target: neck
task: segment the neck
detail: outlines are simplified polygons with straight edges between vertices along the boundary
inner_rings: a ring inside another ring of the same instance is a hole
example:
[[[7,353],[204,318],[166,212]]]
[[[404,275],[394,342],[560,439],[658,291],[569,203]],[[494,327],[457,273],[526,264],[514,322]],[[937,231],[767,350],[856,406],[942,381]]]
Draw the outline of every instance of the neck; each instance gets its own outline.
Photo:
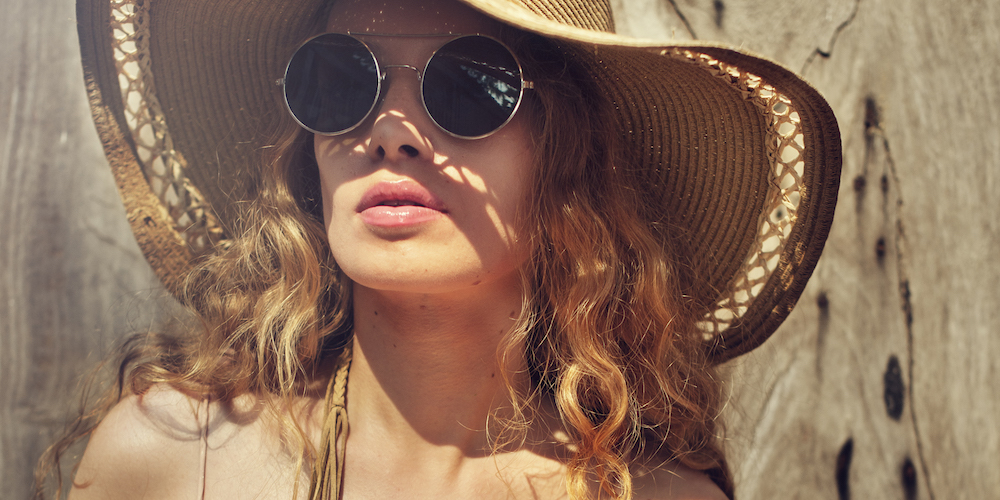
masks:
[[[510,400],[505,378],[519,384],[527,384],[522,355],[502,366],[498,359],[498,348],[514,325],[521,308],[521,294],[518,285],[503,288],[450,295],[429,295],[386,293],[354,285],[354,353],[348,388],[348,397],[352,440],[383,449],[386,445],[414,457],[430,452],[458,454],[456,458],[488,455],[491,451],[486,424],[492,417],[504,415]],[[513,352],[523,352],[523,346]]]

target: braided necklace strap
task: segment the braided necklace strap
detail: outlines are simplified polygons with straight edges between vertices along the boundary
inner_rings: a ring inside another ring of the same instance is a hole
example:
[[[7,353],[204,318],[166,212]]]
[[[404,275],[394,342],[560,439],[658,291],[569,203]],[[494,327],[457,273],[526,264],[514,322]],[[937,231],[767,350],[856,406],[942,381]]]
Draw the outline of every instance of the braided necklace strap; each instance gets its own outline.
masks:
[[[340,500],[341,494],[348,429],[348,420],[346,406],[347,378],[352,358],[351,347],[346,347],[338,358],[336,371],[327,388],[326,399],[327,413],[323,425],[321,446],[312,475],[309,500]]]

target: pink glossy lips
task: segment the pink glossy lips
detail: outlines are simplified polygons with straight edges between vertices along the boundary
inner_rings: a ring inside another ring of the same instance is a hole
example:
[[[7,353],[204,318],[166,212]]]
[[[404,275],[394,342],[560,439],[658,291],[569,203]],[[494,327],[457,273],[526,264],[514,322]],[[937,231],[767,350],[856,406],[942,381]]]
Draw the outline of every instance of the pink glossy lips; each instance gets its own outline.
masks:
[[[357,206],[357,210],[363,222],[369,225],[386,228],[401,227],[415,225],[437,219],[447,213],[447,209],[439,198],[418,183],[408,180],[389,182],[380,182],[366,192]]]

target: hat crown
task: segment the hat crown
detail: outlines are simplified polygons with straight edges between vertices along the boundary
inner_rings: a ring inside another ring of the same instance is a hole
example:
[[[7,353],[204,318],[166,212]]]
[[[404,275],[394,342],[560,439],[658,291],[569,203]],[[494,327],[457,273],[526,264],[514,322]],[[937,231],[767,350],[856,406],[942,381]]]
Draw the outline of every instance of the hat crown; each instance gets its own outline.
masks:
[[[536,14],[549,20],[580,28],[611,33],[615,31],[611,7],[609,0],[507,0],[511,3],[527,9]]]

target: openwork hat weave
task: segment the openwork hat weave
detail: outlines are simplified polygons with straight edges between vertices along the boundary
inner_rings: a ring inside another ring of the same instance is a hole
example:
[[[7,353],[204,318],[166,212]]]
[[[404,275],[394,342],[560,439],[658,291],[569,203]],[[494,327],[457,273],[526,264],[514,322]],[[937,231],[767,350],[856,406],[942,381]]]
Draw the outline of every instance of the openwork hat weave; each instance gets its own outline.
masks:
[[[834,214],[842,159],[838,125],[829,106],[811,86],[775,62],[712,43],[667,44],[615,35],[607,0],[462,0],[469,5],[507,24],[575,46],[616,108],[618,124],[649,199],[662,206],[664,218],[681,231],[692,261],[684,262],[698,278],[690,295],[704,298],[706,313],[699,326],[714,360],[720,362],[750,350],[765,340],[789,314],[819,258]],[[168,289],[177,294],[185,274],[197,257],[226,246],[237,203],[246,200],[269,128],[284,109],[276,83],[296,46],[325,25],[324,0],[78,0],[78,22],[86,80],[94,117],[135,234],[146,257]]]

